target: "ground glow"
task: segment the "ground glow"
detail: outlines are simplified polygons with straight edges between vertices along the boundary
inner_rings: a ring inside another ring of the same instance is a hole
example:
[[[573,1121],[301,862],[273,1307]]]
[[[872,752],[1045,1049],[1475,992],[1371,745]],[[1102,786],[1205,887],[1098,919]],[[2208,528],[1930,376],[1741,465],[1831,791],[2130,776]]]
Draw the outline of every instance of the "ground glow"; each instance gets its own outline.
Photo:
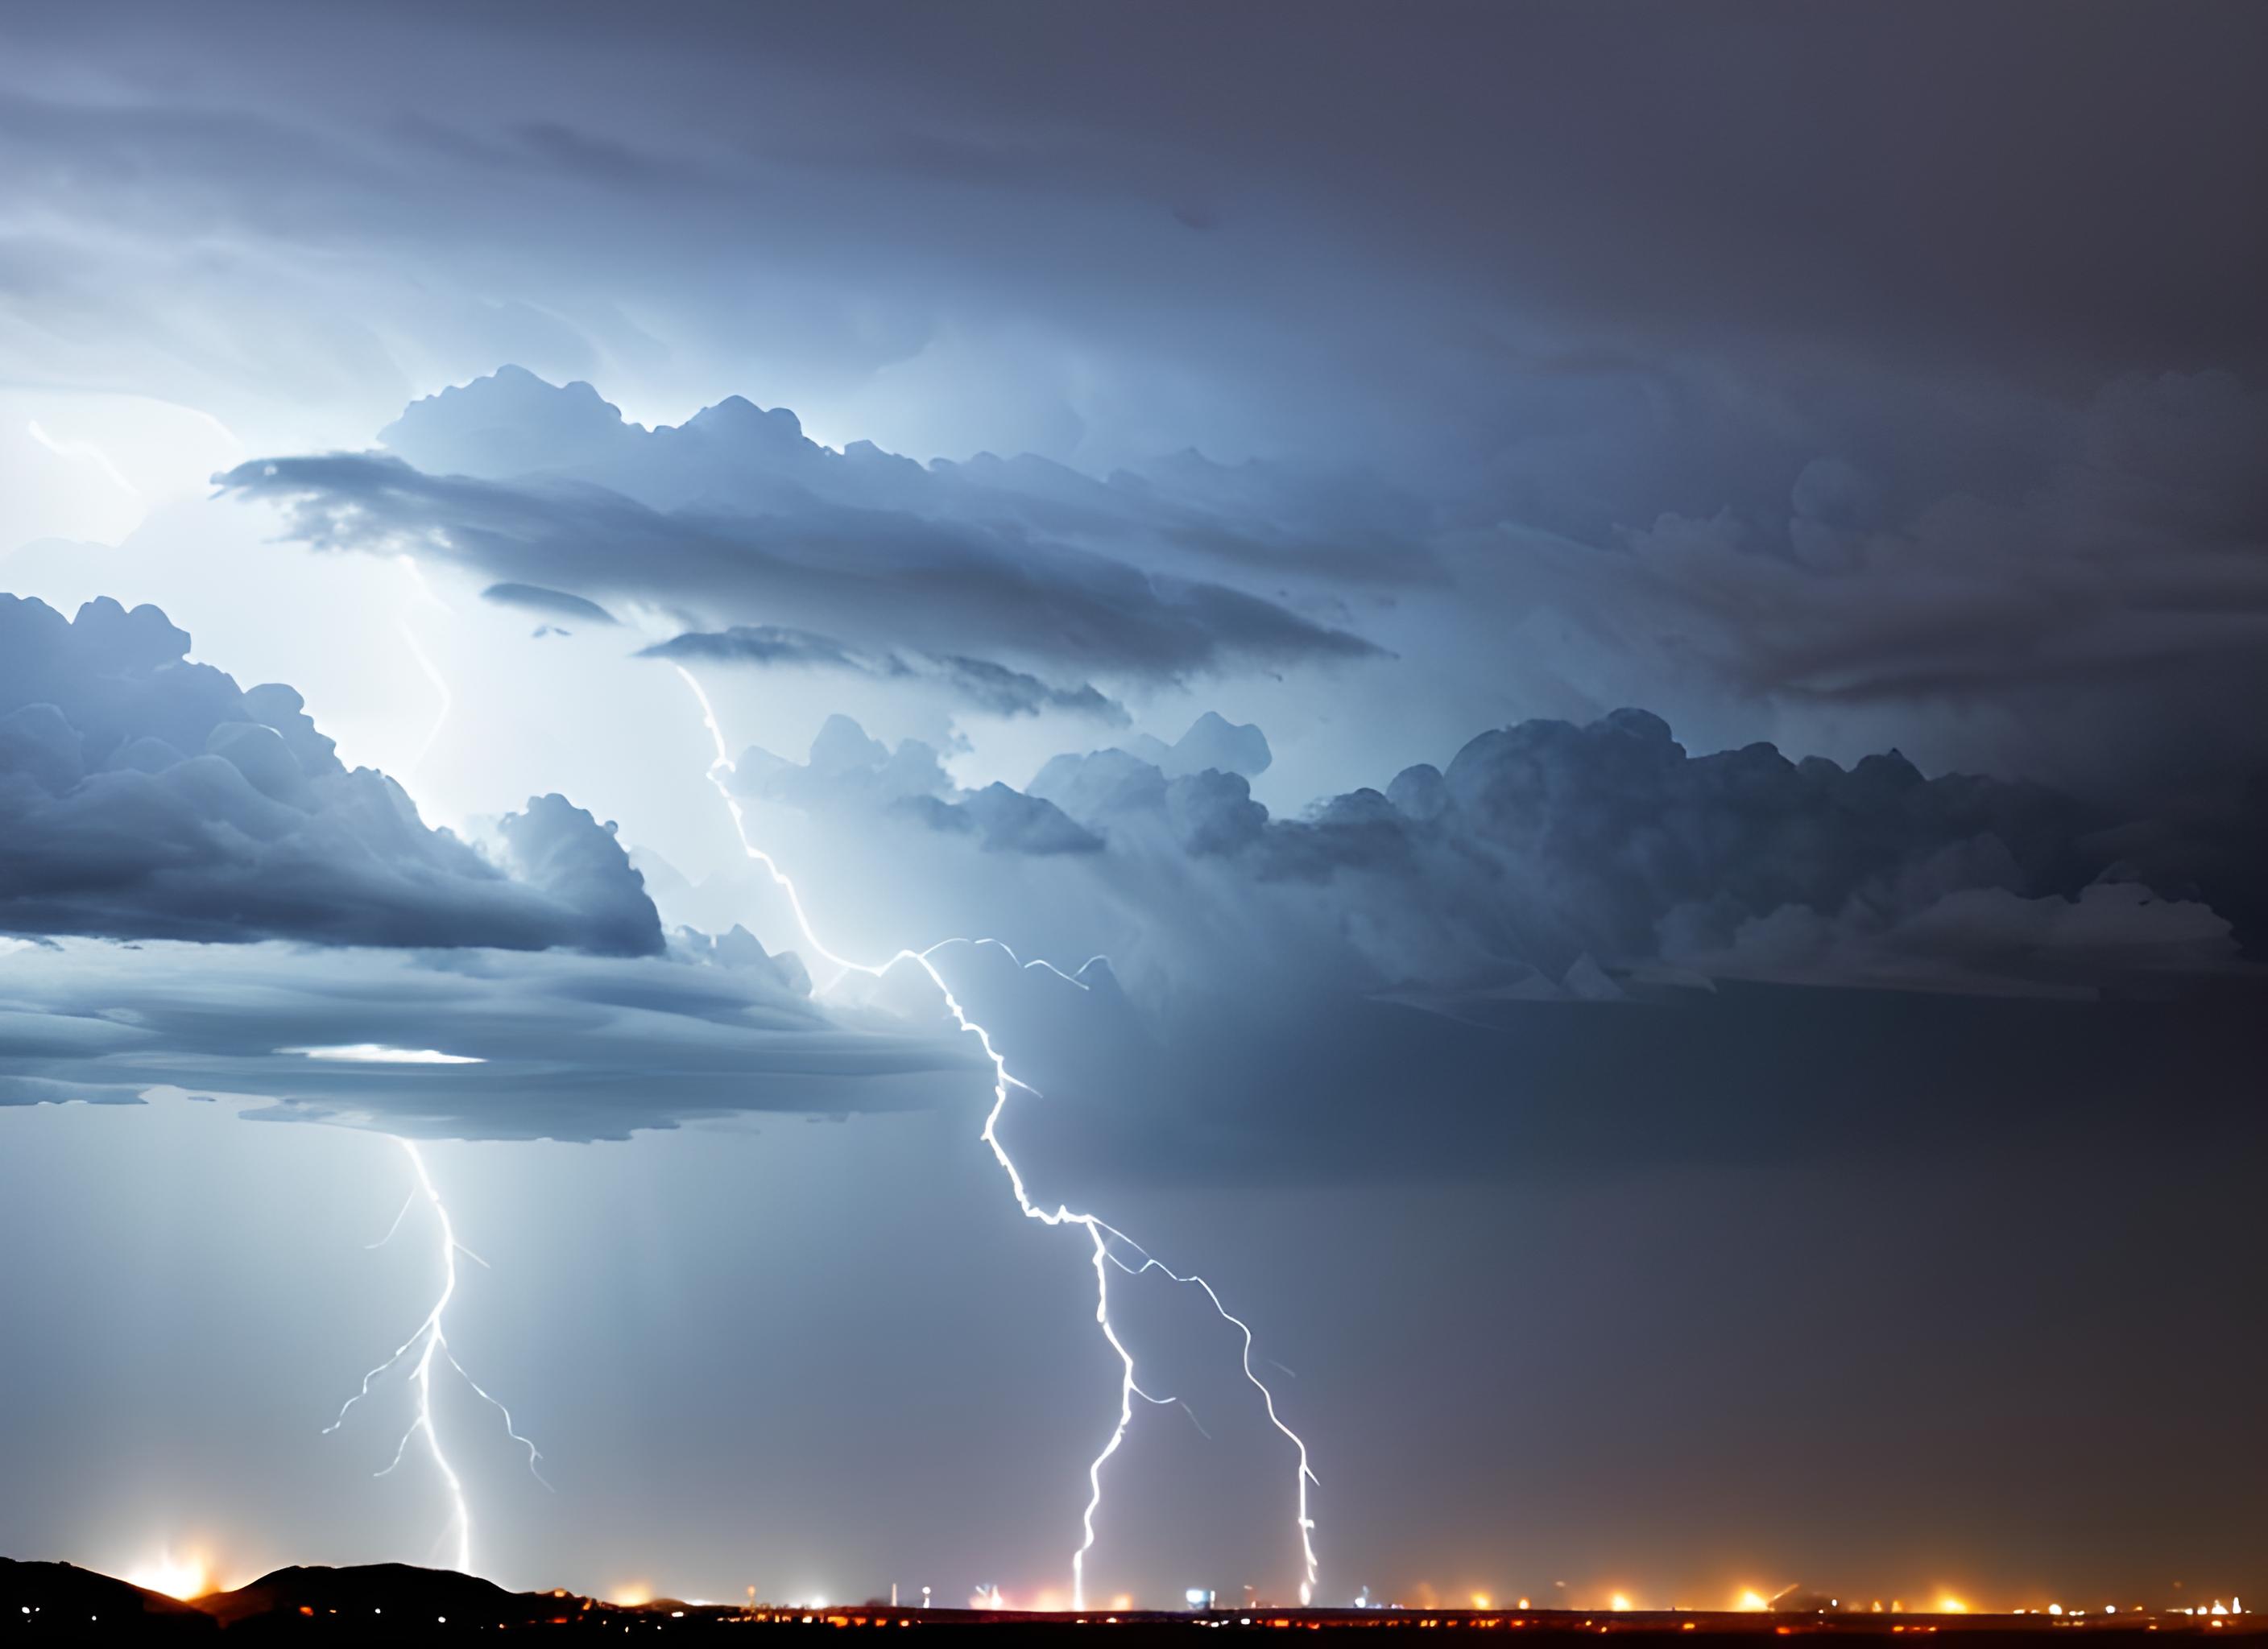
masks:
[[[158,1559],[132,1568],[123,1577],[130,1585],[186,1601],[216,1589],[206,1559],[199,1554],[176,1557],[169,1547]]]

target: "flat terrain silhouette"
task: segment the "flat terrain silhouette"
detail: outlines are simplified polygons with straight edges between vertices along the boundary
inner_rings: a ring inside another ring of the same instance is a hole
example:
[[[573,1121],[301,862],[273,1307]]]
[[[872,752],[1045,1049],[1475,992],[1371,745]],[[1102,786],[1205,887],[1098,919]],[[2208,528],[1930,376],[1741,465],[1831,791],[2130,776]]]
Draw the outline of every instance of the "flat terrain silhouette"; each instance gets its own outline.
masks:
[[[708,1632],[758,1629],[914,1629],[971,1641],[1007,1632],[1021,1642],[1050,1642],[1055,1632],[1108,1631],[1112,1643],[1187,1642],[1198,1631],[1311,1631],[1338,1638],[1389,1630],[1456,1628],[1495,1630],[1570,1648],[1610,1637],[1613,1649],[1682,1649],[1699,1638],[1763,1646],[1789,1636],[1867,1640],[1875,1649],[1916,1637],[1952,1639],[1940,1649],[2045,1649],[2050,1632],[2082,1632],[2086,1649],[2187,1649],[2234,1641],[2258,1649],[2268,1635],[2268,1616],[2071,1616],[1795,1612],[1263,1609],[1187,1612],[1091,1610],[1082,1615],[898,1607],[876,1602],[814,1609],[787,1605],[717,1606],[664,1599],[629,1607],[559,1590],[514,1594],[478,1577],[393,1563],[342,1567],[285,1566],[240,1587],[183,1602],[66,1563],[0,1561],[0,1637],[103,1642],[283,1637],[380,1643],[500,1631]]]

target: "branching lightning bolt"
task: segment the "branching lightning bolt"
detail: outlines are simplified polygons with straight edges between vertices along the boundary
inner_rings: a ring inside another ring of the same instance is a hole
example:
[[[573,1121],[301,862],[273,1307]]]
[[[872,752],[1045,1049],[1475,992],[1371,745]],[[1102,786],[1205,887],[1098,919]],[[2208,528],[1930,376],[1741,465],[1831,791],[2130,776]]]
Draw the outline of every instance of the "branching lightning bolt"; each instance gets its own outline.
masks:
[[[1302,1605],[1311,1601],[1318,1571],[1307,1492],[1316,1479],[1305,1441],[1279,1417],[1270,1390],[1253,1370],[1253,1332],[1248,1324],[1228,1311],[1211,1285],[1199,1275],[1178,1273],[1154,1258],[1138,1243],[1094,1213],[1074,1211],[1059,1203],[1051,1211],[1035,1202],[997,1131],[1012,1089],[1037,1092],[1012,1074],[984,1027],[969,1018],[932,960],[937,952],[961,940],[948,939],[923,951],[902,949],[879,964],[859,962],[837,955],[817,937],[794,884],[770,856],[749,839],[743,807],[725,779],[734,767],[712,703],[694,674],[681,666],[674,666],[696,698],[716,753],[707,776],[725,804],[746,857],[762,866],[785,897],[802,939],[813,953],[842,971],[880,979],[903,963],[914,965],[928,976],[958,1030],[975,1036],[994,1071],[993,1101],[979,1136],[1005,1174],[1022,1216],[1049,1226],[1078,1226],[1090,1238],[1097,1287],[1094,1321],[1122,1367],[1119,1410],[1112,1431],[1087,1469],[1091,1494],[1082,1514],[1082,1541],[1071,1557],[1073,1609],[1084,1609],[1084,1567],[1097,1538],[1095,1522],[1103,1498],[1102,1469],[1121,1447],[1132,1422],[1136,1398],[1163,1406],[1179,1400],[1152,1395],[1138,1383],[1135,1358],[1116,1333],[1109,1314],[1109,1269],[1137,1277],[1153,1270],[1202,1291],[1217,1314],[1242,1334],[1241,1370],[1247,1380],[1261,1393],[1269,1421],[1297,1450],[1297,1525],[1303,1558]],[[1049,963],[1033,963],[1072,982],[1081,983]],[[1120,1248],[1131,1251],[1135,1262],[1121,1256]]]
[[[395,1142],[408,1156],[413,1172],[413,1187],[387,1234],[370,1248],[382,1248],[400,1229],[408,1214],[421,1198],[432,1209],[437,1226],[443,1280],[440,1293],[415,1330],[388,1358],[364,1374],[358,1390],[344,1402],[324,1435],[339,1431],[356,1405],[370,1395],[377,1380],[413,1355],[409,1378],[413,1397],[414,1416],[389,1463],[374,1475],[387,1476],[401,1465],[412,1440],[421,1437],[446,1489],[452,1510],[446,1537],[454,1536],[453,1569],[471,1573],[472,1533],[470,1512],[460,1478],[446,1456],[435,1424],[432,1402],[433,1366],[437,1358],[446,1360],[475,1394],[498,1410],[509,1438],[526,1449],[530,1471],[549,1489],[540,1470],[541,1453],[530,1439],[518,1432],[509,1410],[471,1376],[447,1345],[445,1317],[457,1289],[460,1255],[485,1267],[487,1263],[458,1240],[449,1212],[414,1141],[396,1137]]]
[[[402,770],[404,778],[413,777],[427,758],[448,723],[453,709],[453,696],[447,681],[425,652],[406,620],[399,627],[401,635],[421,670],[439,696],[440,705],[431,725],[416,754]]]
[[[397,629],[420,670],[438,693],[441,703],[433,722],[418,750],[401,773],[404,780],[415,776],[432,750],[453,712],[453,695],[449,684],[422,645],[407,619],[402,619]],[[414,557],[405,555],[398,558],[421,600],[453,616],[455,611],[434,593]]]

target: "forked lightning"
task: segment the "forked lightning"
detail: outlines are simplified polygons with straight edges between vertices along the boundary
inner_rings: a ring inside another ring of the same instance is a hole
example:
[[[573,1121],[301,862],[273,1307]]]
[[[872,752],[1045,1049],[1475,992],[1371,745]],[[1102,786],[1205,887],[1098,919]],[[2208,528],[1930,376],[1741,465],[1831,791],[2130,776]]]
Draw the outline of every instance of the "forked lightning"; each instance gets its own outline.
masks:
[[[717,754],[707,776],[723,800],[747,858],[762,865],[786,898],[803,941],[814,953],[841,970],[879,979],[904,963],[914,965],[928,976],[957,1027],[976,1037],[994,1070],[993,1101],[980,1136],[1006,1175],[1023,1217],[1052,1226],[1076,1226],[1085,1231],[1091,1241],[1097,1288],[1095,1320],[1122,1367],[1119,1410],[1112,1432],[1087,1470],[1091,1493],[1082,1516],[1083,1540],[1071,1558],[1073,1609],[1085,1609],[1084,1564],[1096,1540],[1095,1519],[1102,1501],[1101,1468],[1121,1447],[1132,1420],[1136,1397],[1163,1404],[1174,1400],[1152,1396],[1138,1384],[1135,1361],[1110,1321],[1108,1288],[1109,1267],[1136,1277],[1152,1270],[1202,1291],[1215,1311],[1242,1334],[1241,1373],[1263,1396],[1269,1420],[1297,1449],[1297,1525],[1303,1558],[1300,1602],[1311,1601],[1318,1569],[1308,1504],[1308,1487],[1316,1482],[1304,1441],[1279,1417],[1271,1393],[1252,1367],[1253,1333],[1248,1323],[1228,1312],[1211,1284],[1199,1275],[1176,1273],[1101,1217],[1059,1204],[1050,1211],[1035,1203],[997,1130],[1012,1088],[1036,1092],[1013,1076],[983,1027],[969,1019],[932,960],[936,952],[959,941],[948,939],[921,952],[903,948],[877,965],[855,961],[835,953],[816,936],[794,884],[770,857],[748,838],[743,808],[725,779],[734,768],[712,704],[696,679],[681,665],[677,670],[696,699]],[[1121,1256],[1121,1248],[1138,1257],[1138,1263]]]
[[[499,1411],[508,1435],[527,1450],[529,1469],[549,1488],[540,1471],[541,1453],[531,1440],[518,1432],[508,1409],[471,1377],[447,1346],[445,1316],[456,1292],[460,1254],[484,1266],[487,1263],[457,1240],[449,1212],[414,1141],[395,1137],[410,1163],[415,1182],[392,1226],[372,1248],[384,1248],[422,1198],[431,1208],[435,1219],[442,1270],[442,1290],[422,1321],[388,1358],[368,1372],[323,1434],[339,1432],[351,1410],[371,1394],[375,1381],[416,1352],[409,1373],[414,1414],[390,1462],[374,1476],[385,1476],[400,1466],[413,1439],[421,1437],[446,1489],[452,1513],[443,1540],[453,1539],[453,1569],[472,1572],[472,1529],[470,1512],[461,1480],[444,1451],[434,1418],[432,1381],[435,1358],[445,1359],[472,1391]]]

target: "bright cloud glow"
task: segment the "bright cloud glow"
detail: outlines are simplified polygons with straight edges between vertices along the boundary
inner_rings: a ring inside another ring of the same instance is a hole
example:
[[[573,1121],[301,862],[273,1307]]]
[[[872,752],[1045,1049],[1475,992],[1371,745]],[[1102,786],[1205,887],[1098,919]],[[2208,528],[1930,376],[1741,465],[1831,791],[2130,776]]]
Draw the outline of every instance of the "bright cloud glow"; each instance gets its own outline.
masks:
[[[280,1049],[276,1051],[318,1060],[350,1063],[459,1065],[486,1063],[481,1057],[452,1054],[434,1049],[415,1049],[373,1043],[359,1043],[328,1046]]]

